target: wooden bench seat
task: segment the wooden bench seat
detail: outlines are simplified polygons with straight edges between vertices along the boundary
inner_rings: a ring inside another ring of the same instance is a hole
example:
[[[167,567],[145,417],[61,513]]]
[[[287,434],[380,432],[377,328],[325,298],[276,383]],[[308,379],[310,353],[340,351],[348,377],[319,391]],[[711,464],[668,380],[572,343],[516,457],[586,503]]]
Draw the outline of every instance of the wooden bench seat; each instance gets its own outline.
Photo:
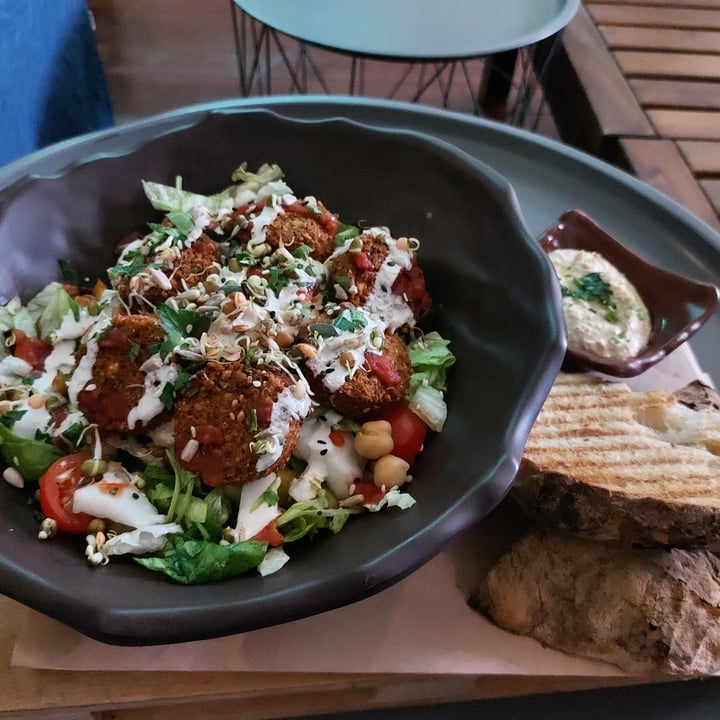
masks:
[[[720,0],[584,0],[576,17],[564,31],[562,46],[546,81],[546,98],[564,140],[618,165],[675,199],[710,225],[720,230]]]

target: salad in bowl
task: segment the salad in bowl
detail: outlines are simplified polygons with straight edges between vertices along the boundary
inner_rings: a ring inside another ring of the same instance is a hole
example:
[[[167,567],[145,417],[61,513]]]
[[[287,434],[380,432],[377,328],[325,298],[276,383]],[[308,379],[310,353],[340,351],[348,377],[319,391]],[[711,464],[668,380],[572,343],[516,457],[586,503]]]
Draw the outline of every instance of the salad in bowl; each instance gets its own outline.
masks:
[[[435,331],[419,328],[432,305],[419,261],[420,242],[414,237],[395,237],[388,227],[347,224],[315,196],[296,197],[278,165],[264,165],[252,173],[243,164],[232,176],[233,185],[212,196],[185,191],[179,178],[174,186],[143,182],[146,197],[162,217],[121,239],[105,278],[84,278],[63,262],[61,275],[24,304],[18,296],[0,307],[0,452],[5,463],[4,480],[19,489],[33,488],[39,539],[50,542],[57,533],[78,535],[78,549],[92,566],[104,566],[116,555],[132,555],[138,563],[186,585],[207,582],[256,570],[263,575],[275,573],[288,562],[290,544],[320,532],[339,533],[352,515],[383,510],[398,512],[412,507],[412,466],[430,432],[441,432],[447,414],[444,397],[447,370],[456,362],[448,341]]]

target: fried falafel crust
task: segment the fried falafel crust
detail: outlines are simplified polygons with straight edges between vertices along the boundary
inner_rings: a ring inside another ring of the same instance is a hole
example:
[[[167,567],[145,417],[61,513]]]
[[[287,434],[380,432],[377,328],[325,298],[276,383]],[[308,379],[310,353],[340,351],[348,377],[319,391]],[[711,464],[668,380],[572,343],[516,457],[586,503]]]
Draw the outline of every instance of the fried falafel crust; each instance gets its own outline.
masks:
[[[259,432],[269,427],[273,405],[282,391],[294,384],[292,379],[280,370],[268,365],[248,366],[241,361],[231,363],[209,362],[195,375],[191,385],[192,392],[179,398],[174,405],[175,453],[182,467],[199,474],[204,483],[211,486],[247,483],[281,469],[285,466],[298,442],[301,421],[293,419],[284,438],[280,456],[273,464],[261,471],[256,468],[261,457],[250,448]],[[196,452],[188,452],[188,443],[192,445],[197,441]]]
[[[278,215],[266,229],[265,240],[273,250],[283,247],[287,248],[291,251],[301,245],[305,245],[311,248],[310,256],[323,263],[334,251],[334,235],[315,218],[306,216],[291,212],[286,212]]]
[[[357,291],[349,295],[348,300],[354,305],[358,307],[365,305],[373,290],[378,272],[389,254],[389,249],[382,236],[369,233],[361,235],[362,241],[362,251],[358,253],[345,252],[334,257],[327,262],[328,275],[332,282],[339,277],[349,277]]]
[[[412,370],[411,362],[406,344],[396,335],[386,334],[380,361],[386,369],[385,373],[378,373],[369,366],[366,352],[366,362],[332,394],[323,384],[321,377],[312,376],[308,370],[309,382],[317,400],[328,403],[341,414],[359,422],[387,405],[403,399],[408,392]],[[393,374],[395,382],[389,381]]]
[[[389,250],[383,237],[369,232],[362,236],[363,245],[360,253],[343,253],[333,258],[327,263],[329,276],[332,282],[335,278],[342,276],[349,277],[356,291],[348,295],[348,300],[357,307],[363,307],[374,290],[378,272],[388,256]],[[403,298],[410,308],[415,319],[418,320],[431,309],[432,301],[426,287],[423,270],[417,265],[417,257],[413,255],[411,268],[401,269],[392,286],[392,293]]]
[[[201,235],[189,247],[182,249],[170,268],[163,269],[171,284],[172,288],[164,288],[157,284],[151,284],[141,289],[139,293],[146,302],[133,300],[131,284],[132,278],[122,274],[114,287],[125,304],[141,307],[147,304],[151,308],[164,302],[169,298],[185,290],[196,286],[219,268],[220,253],[216,243],[206,235]]]
[[[78,407],[92,424],[96,424],[102,432],[130,432],[128,417],[131,410],[138,405],[145,391],[144,387],[145,375],[140,368],[151,355],[148,345],[164,341],[165,335],[157,317],[149,315],[117,315],[112,318],[112,326],[106,334],[98,340],[98,351],[93,365],[91,381],[78,393],[77,400]],[[161,414],[146,424],[144,430],[154,426],[167,418]],[[77,353],[78,360],[86,353],[86,346],[81,345]]]

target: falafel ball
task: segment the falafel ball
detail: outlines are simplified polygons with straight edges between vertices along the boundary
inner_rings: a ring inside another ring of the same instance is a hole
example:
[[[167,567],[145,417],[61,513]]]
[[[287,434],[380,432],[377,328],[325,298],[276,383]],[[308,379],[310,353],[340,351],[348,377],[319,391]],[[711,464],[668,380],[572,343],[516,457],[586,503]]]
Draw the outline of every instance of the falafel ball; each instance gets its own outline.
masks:
[[[382,265],[388,260],[389,248],[382,235],[367,232],[360,236],[363,245],[359,252],[347,252],[339,254],[327,263],[329,277],[331,284],[341,284],[338,279],[345,278],[345,284],[353,288],[347,295],[347,300],[357,307],[365,306],[374,290]],[[390,288],[382,288],[383,292],[389,292],[403,299],[410,309],[415,320],[419,320],[430,309],[432,302],[426,287],[423,271],[418,265],[416,256],[413,252],[410,268],[402,267],[397,274]]]
[[[320,214],[316,216],[287,210],[276,217],[266,229],[265,240],[273,250],[283,247],[287,248],[291,251],[301,245],[305,245],[311,248],[310,256],[318,261],[323,262],[334,252],[334,231],[332,223],[325,221],[325,217],[331,217],[325,208],[319,203]]]
[[[102,432],[127,432],[131,431],[129,418],[131,411],[137,407],[145,392],[145,374],[140,368],[151,355],[149,347],[152,343],[162,342],[167,337],[156,316],[146,315],[115,315],[109,330],[97,340],[97,351],[92,367],[92,377],[77,394],[77,405],[91,423],[96,424]],[[146,422],[143,428],[147,430],[167,418],[161,413]],[[82,344],[77,353],[78,363],[88,351],[88,347]]]
[[[365,351],[363,364],[354,370],[338,389],[330,392],[323,382],[321,373],[313,374],[308,371],[309,381],[317,400],[329,404],[344,416],[360,421],[385,406],[403,399],[408,392],[412,370],[409,354],[406,345],[401,338],[394,334],[386,334],[381,353]]]
[[[127,305],[141,307],[145,304],[154,307],[164,302],[169,298],[189,288],[195,287],[212,273],[217,271],[220,260],[220,253],[216,244],[211,238],[203,234],[188,247],[181,249],[178,255],[171,261],[162,261],[160,269],[169,282],[169,288],[163,280],[159,280],[146,273],[142,274],[142,280],[139,284],[133,277],[122,274],[114,284],[119,295]],[[148,258],[148,263],[157,261],[157,257]]]
[[[181,396],[174,405],[175,455],[183,467],[199,474],[204,483],[211,486],[247,483],[284,468],[297,443],[302,419],[309,411],[311,404],[304,385],[297,384],[284,372],[270,365],[247,366],[243,360],[231,363],[209,362],[193,378],[189,392]]]

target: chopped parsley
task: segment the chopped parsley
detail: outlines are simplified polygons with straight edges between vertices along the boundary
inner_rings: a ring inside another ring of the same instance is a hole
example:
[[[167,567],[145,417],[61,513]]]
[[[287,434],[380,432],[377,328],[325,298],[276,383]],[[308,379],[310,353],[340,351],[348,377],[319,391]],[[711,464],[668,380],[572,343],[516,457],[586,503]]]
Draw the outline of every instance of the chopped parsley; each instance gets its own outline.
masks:
[[[155,266],[146,264],[146,259],[141,249],[127,251],[123,256],[121,262],[107,269],[107,274],[111,281],[117,280],[119,276],[133,277],[144,271],[146,267]]]
[[[345,331],[355,332],[364,329],[367,325],[367,319],[364,312],[359,309],[351,309],[353,310],[344,309],[339,315],[332,320],[332,325],[342,332]]]
[[[312,249],[310,246],[303,244],[296,246],[292,251],[292,255],[296,258],[301,259],[306,259],[311,255]]]
[[[167,304],[160,304],[157,309],[161,327],[166,331],[166,339],[161,343],[150,343],[148,347],[151,353],[158,353],[164,358],[173,353],[175,349],[184,345],[186,337],[198,337],[209,327],[210,318],[194,311],[183,309],[175,310]]]
[[[350,225],[340,222],[338,225],[337,231],[334,237],[334,243],[335,247],[340,247],[348,240],[353,238],[359,235],[361,231],[358,227]]]
[[[160,395],[160,399],[165,409],[170,410],[173,406],[176,395],[181,393],[187,396],[191,396],[197,392],[197,387],[193,388],[190,383],[194,375],[192,371],[185,368],[178,368],[177,378],[172,382],[165,383]]]
[[[604,317],[609,322],[618,322],[619,316],[616,305],[613,299],[613,292],[610,284],[606,282],[598,272],[591,272],[579,277],[572,278],[573,289],[562,286],[562,296],[583,300],[590,302],[596,302],[603,306],[606,310]]]

